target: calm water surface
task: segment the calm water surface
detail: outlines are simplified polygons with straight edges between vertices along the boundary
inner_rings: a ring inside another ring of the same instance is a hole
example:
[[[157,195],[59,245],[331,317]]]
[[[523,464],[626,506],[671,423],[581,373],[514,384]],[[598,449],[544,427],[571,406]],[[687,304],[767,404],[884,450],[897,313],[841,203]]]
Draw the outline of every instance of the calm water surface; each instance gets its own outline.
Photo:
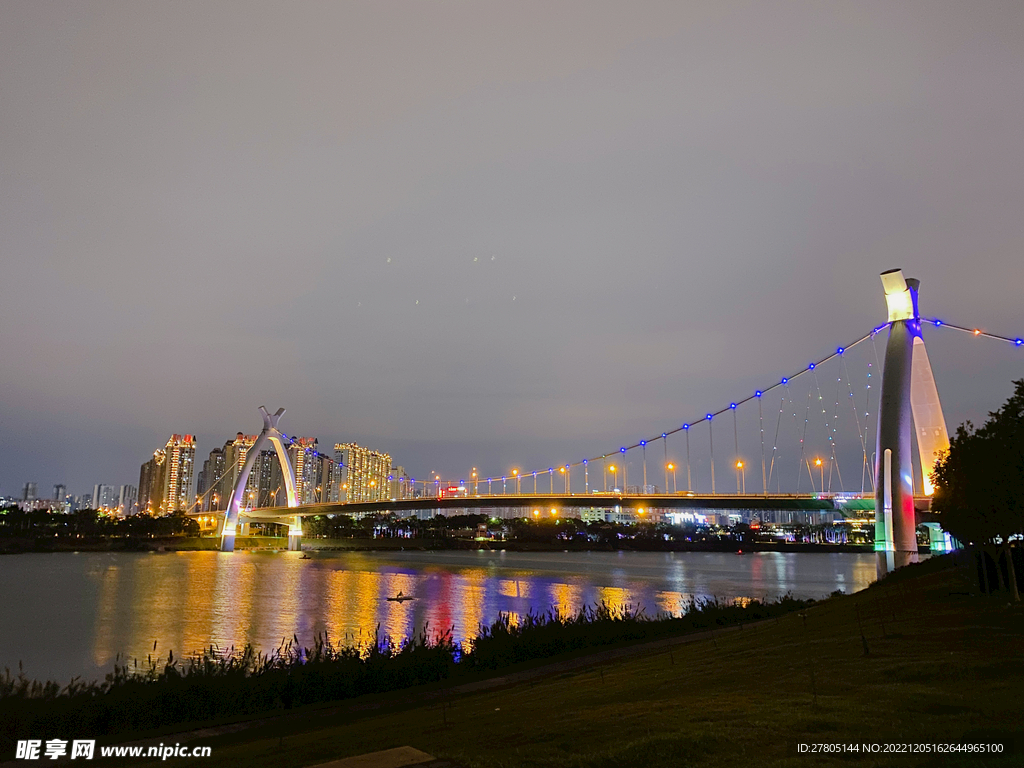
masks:
[[[186,655],[212,643],[222,648],[250,643],[267,652],[295,634],[306,646],[321,631],[338,640],[367,638],[377,627],[398,640],[424,627],[453,629],[457,639],[472,637],[478,625],[506,612],[518,615],[553,608],[568,612],[598,602],[643,606],[648,614],[678,610],[693,597],[771,598],[790,593],[799,598],[822,597],[839,588],[849,593],[866,587],[876,576],[873,554],[785,553],[648,553],[624,552],[538,553],[453,552],[312,552],[309,560],[299,560],[299,553],[254,553],[238,552],[25,554],[0,557],[0,666],[16,671],[20,660],[28,677],[66,681],[72,677],[98,678],[111,669],[116,655],[143,660],[148,656]],[[418,599],[401,604],[385,600],[400,591]]]

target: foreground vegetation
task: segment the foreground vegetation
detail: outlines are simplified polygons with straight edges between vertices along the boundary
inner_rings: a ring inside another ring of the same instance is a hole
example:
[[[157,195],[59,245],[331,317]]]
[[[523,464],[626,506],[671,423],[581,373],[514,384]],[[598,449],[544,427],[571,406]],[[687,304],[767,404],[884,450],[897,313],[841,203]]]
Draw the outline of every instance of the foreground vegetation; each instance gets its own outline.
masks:
[[[855,595],[831,599],[808,609],[690,643],[647,650],[631,658],[583,668],[544,667],[533,678],[474,693],[446,687],[437,698],[398,696],[377,698],[378,709],[365,700],[262,722],[254,729],[193,736],[189,742],[213,747],[207,766],[305,766],[405,744],[473,768],[589,768],[705,766],[747,768],[751,766],[1020,766],[1024,741],[1019,699],[1024,677],[1024,615],[1018,605],[1008,605],[1006,591],[997,598],[979,594],[971,562],[962,557],[963,568],[947,568],[953,558],[943,558],[906,569]],[[1001,743],[1003,754],[979,757],[961,752],[939,755],[799,754],[797,744],[922,744]]]
[[[267,655],[248,646],[241,651],[220,652],[214,648],[179,662],[171,656],[165,663],[121,664],[101,683],[74,681],[65,687],[53,682],[42,683],[5,671],[0,680],[0,747],[11,746],[17,739],[124,734],[172,725],[271,712],[442,681],[475,679],[486,673],[526,661],[583,651],[594,647],[649,640],[782,615],[814,603],[786,598],[771,603],[723,604],[713,601],[691,603],[684,615],[649,617],[628,607],[613,608],[603,604],[566,617],[555,612],[529,614],[516,623],[504,614],[489,626],[480,627],[478,637],[465,646],[453,640],[450,631],[431,635],[427,631],[401,644],[379,635],[368,645],[336,645],[326,636],[319,637],[312,648],[302,648],[296,640]]]

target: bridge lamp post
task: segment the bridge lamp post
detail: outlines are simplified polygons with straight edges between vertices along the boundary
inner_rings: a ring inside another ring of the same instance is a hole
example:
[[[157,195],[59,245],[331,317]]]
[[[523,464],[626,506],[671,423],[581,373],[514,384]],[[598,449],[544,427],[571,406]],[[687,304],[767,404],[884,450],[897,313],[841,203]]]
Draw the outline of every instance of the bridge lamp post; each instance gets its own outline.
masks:
[[[615,472],[616,474],[616,467],[613,465],[609,466],[609,470],[612,476],[612,486],[613,486],[612,490],[613,492],[617,489],[615,487],[616,481]]]
[[[520,479],[518,469],[513,469],[512,473],[515,480],[515,494],[520,496]]]
[[[590,495],[589,486],[588,461],[584,459],[583,463],[584,467],[585,481],[585,495]]]
[[[643,463],[643,487],[642,492],[645,493],[647,492],[647,476],[646,453],[646,441],[642,440],[640,444],[642,449]]]
[[[535,497],[538,493],[537,488],[537,472],[535,471],[533,472],[534,488],[534,493]]]
[[[560,466],[559,471],[561,474],[565,475],[565,467],[561,467]],[[566,482],[565,484],[566,488],[565,493],[568,494],[568,483]]]
[[[472,474],[471,476],[473,480],[474,488],[474,495],[478,495],[478,486],[477,473],[476,468],[473,468]]]
[[[820,473],[820,477],[819,492],[824,494],[823,475],[823,463],[820,457],[815,459],[815,464],[819,469]]]
[[[672,472],[673,486],[673,493],[677,492],[675,464],[671,463],[667,463],[667,470]],[[666,479],[666,493],[667,491],[667,477]]]
[[[737,474],[737,491],[743,495],[745,495],[745,466],[741,459],[736,462]],[[741,478],[742,480],[742,492],[741,489]]]

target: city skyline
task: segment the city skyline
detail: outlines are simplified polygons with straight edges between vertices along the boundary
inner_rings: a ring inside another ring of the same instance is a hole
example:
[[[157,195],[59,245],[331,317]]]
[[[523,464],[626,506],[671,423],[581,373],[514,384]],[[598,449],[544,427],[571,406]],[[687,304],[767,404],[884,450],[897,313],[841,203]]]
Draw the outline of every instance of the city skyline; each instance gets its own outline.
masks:
[[[1019,335],[1024,233],[1020,220],[1024,62],[1020,5],[859,4],[856,8],[702,4],[588,5],[576,12],[463,5],[393,11],[394,6],[245,10],[227,2],[196,9],[93,3],[67,8],[11,3],[0,38],[0,89],[7,105],[0,140],[2,234],[7,296],[1,307],[0,495],[14,495],[28,481],[77,489],[137,483],[136,465],[171,433],[192,433],[203,448],[258,429],[257,406],[286,406],[288,433],[385,447],[414,476],[464,477],[474,465],[488,474],[582,458],[676,426],[787,372],[886,319],[876,274],[893,266],[920,280],[923,313]],[[1019,349],[965,347],[936,333],[927,339],[948,426],[983,416],[1005,399],[1021,370]]]

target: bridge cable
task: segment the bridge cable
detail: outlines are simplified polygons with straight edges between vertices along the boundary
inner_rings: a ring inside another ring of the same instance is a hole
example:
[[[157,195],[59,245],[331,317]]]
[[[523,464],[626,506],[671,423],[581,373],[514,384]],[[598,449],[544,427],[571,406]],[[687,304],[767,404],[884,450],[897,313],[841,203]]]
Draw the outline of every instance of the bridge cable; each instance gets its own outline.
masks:
[[[854,414],[859,437],[862,447],[862,462],[861,493],[863,496],[865,484],[865,470],[867,466],[867,460],[865,436],[860,424],[859,413],[856,404],[852,385],[845,357],[842,360],[843,370],[846,378],[851,406]]]

